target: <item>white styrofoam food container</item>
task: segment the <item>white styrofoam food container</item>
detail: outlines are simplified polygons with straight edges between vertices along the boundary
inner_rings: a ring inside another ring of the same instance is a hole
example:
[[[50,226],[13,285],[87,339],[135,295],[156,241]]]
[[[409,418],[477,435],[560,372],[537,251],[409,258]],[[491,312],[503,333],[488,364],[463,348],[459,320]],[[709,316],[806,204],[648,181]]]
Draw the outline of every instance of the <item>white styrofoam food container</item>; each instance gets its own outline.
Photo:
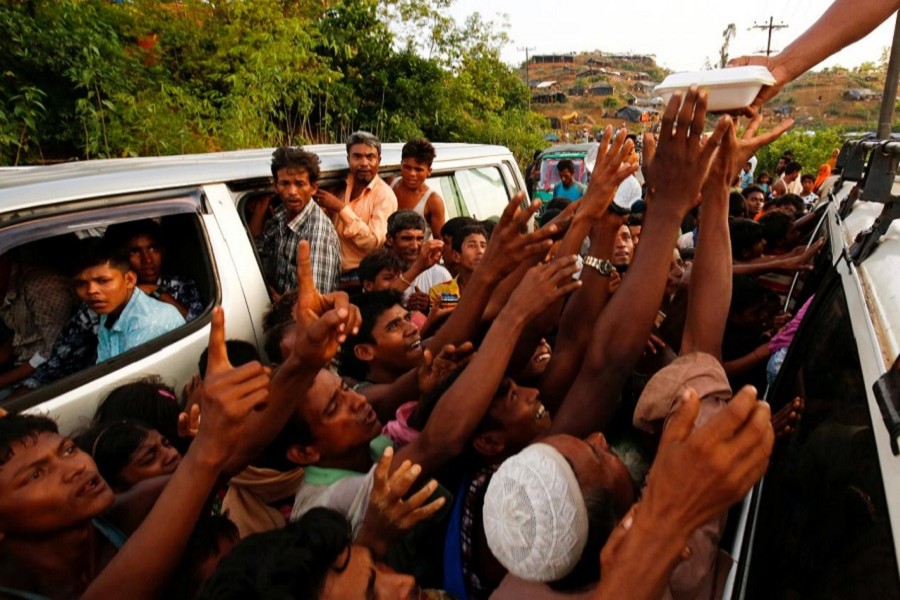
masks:
[[[708,111],[725,111],[741,109],[750,105],[764,85],[772,85],[777,81],[765,66],[743,66],[739,67],[702,71],[676,73],[669,76],[653,90],[667,102],[675,92],[681,92],[683,96],[692,85],[697,85],[701,90],[705,90],[709,93]]]

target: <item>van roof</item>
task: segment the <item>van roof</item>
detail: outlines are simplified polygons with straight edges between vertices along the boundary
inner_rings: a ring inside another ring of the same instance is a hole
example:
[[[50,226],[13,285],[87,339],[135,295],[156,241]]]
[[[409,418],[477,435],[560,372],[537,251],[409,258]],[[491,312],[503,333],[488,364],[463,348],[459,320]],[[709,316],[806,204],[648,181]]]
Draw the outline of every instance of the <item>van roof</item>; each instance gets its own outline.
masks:
[[[98,196],[111,196],[155,189],[167,189],[211,183],[270,178],[270,168],[273,148],[189,155],[93,160],[72,162],[0,173],[0,210],[24,209],[46,204],[63,202]],[[510,151],[501,146],[462,144],[434,143],[437,153],[436,161],[442,165],[451,166],[453,162],[500,156],[512,158]],[[345,144],[305,145],[305,149],[320,155],[323,174],[347,169]],[[381,168],[395,168],[399,166],[403,143],[384,143],[382,147]]]

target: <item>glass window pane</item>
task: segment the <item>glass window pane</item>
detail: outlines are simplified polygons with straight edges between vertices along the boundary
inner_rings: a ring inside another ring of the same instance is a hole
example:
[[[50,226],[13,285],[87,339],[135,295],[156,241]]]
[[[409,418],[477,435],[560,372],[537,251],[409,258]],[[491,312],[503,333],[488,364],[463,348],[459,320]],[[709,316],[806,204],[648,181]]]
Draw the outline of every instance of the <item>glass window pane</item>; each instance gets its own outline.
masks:
[[[900,598],[900,585],[882,479],[863,380],[845,297],[838,277],[825,286],[812,306],[784,363],[783,372],[770,396],[775,411],[799,395],[807,403],[798,428],[789,438],[777,442],[762,489],[746,597],[773,599],[826,598],[843,599]]]

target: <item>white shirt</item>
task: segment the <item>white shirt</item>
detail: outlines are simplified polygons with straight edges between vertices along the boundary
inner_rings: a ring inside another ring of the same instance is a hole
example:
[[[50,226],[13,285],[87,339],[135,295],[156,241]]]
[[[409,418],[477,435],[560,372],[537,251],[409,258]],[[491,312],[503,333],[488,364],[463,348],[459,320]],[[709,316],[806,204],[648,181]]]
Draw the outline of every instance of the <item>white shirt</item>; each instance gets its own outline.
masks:
[[[452,276],[446,268],[440,265],[435,265],[423,272],[413,280],[413,284],[405,289],[403,296],[405,301],[414,293],[416,288],[427,294],[432,287],[441,283],[451,280]]]

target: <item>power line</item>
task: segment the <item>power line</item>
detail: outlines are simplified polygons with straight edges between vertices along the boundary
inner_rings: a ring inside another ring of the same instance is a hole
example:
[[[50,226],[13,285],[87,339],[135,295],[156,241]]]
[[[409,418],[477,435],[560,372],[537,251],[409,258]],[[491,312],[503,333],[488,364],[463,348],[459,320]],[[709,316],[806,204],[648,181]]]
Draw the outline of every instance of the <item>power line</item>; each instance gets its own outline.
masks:
[[[772,31],[789,27],[789,25],[783,23],[775,24],[773,22],[775,18],[771,15],[768,24],[757,24],[754,20],[754,25],[747,29],[750,30],[755,29],[768,30],[768,39],[766,51],[766,56],[771,56],[771,49]]]

